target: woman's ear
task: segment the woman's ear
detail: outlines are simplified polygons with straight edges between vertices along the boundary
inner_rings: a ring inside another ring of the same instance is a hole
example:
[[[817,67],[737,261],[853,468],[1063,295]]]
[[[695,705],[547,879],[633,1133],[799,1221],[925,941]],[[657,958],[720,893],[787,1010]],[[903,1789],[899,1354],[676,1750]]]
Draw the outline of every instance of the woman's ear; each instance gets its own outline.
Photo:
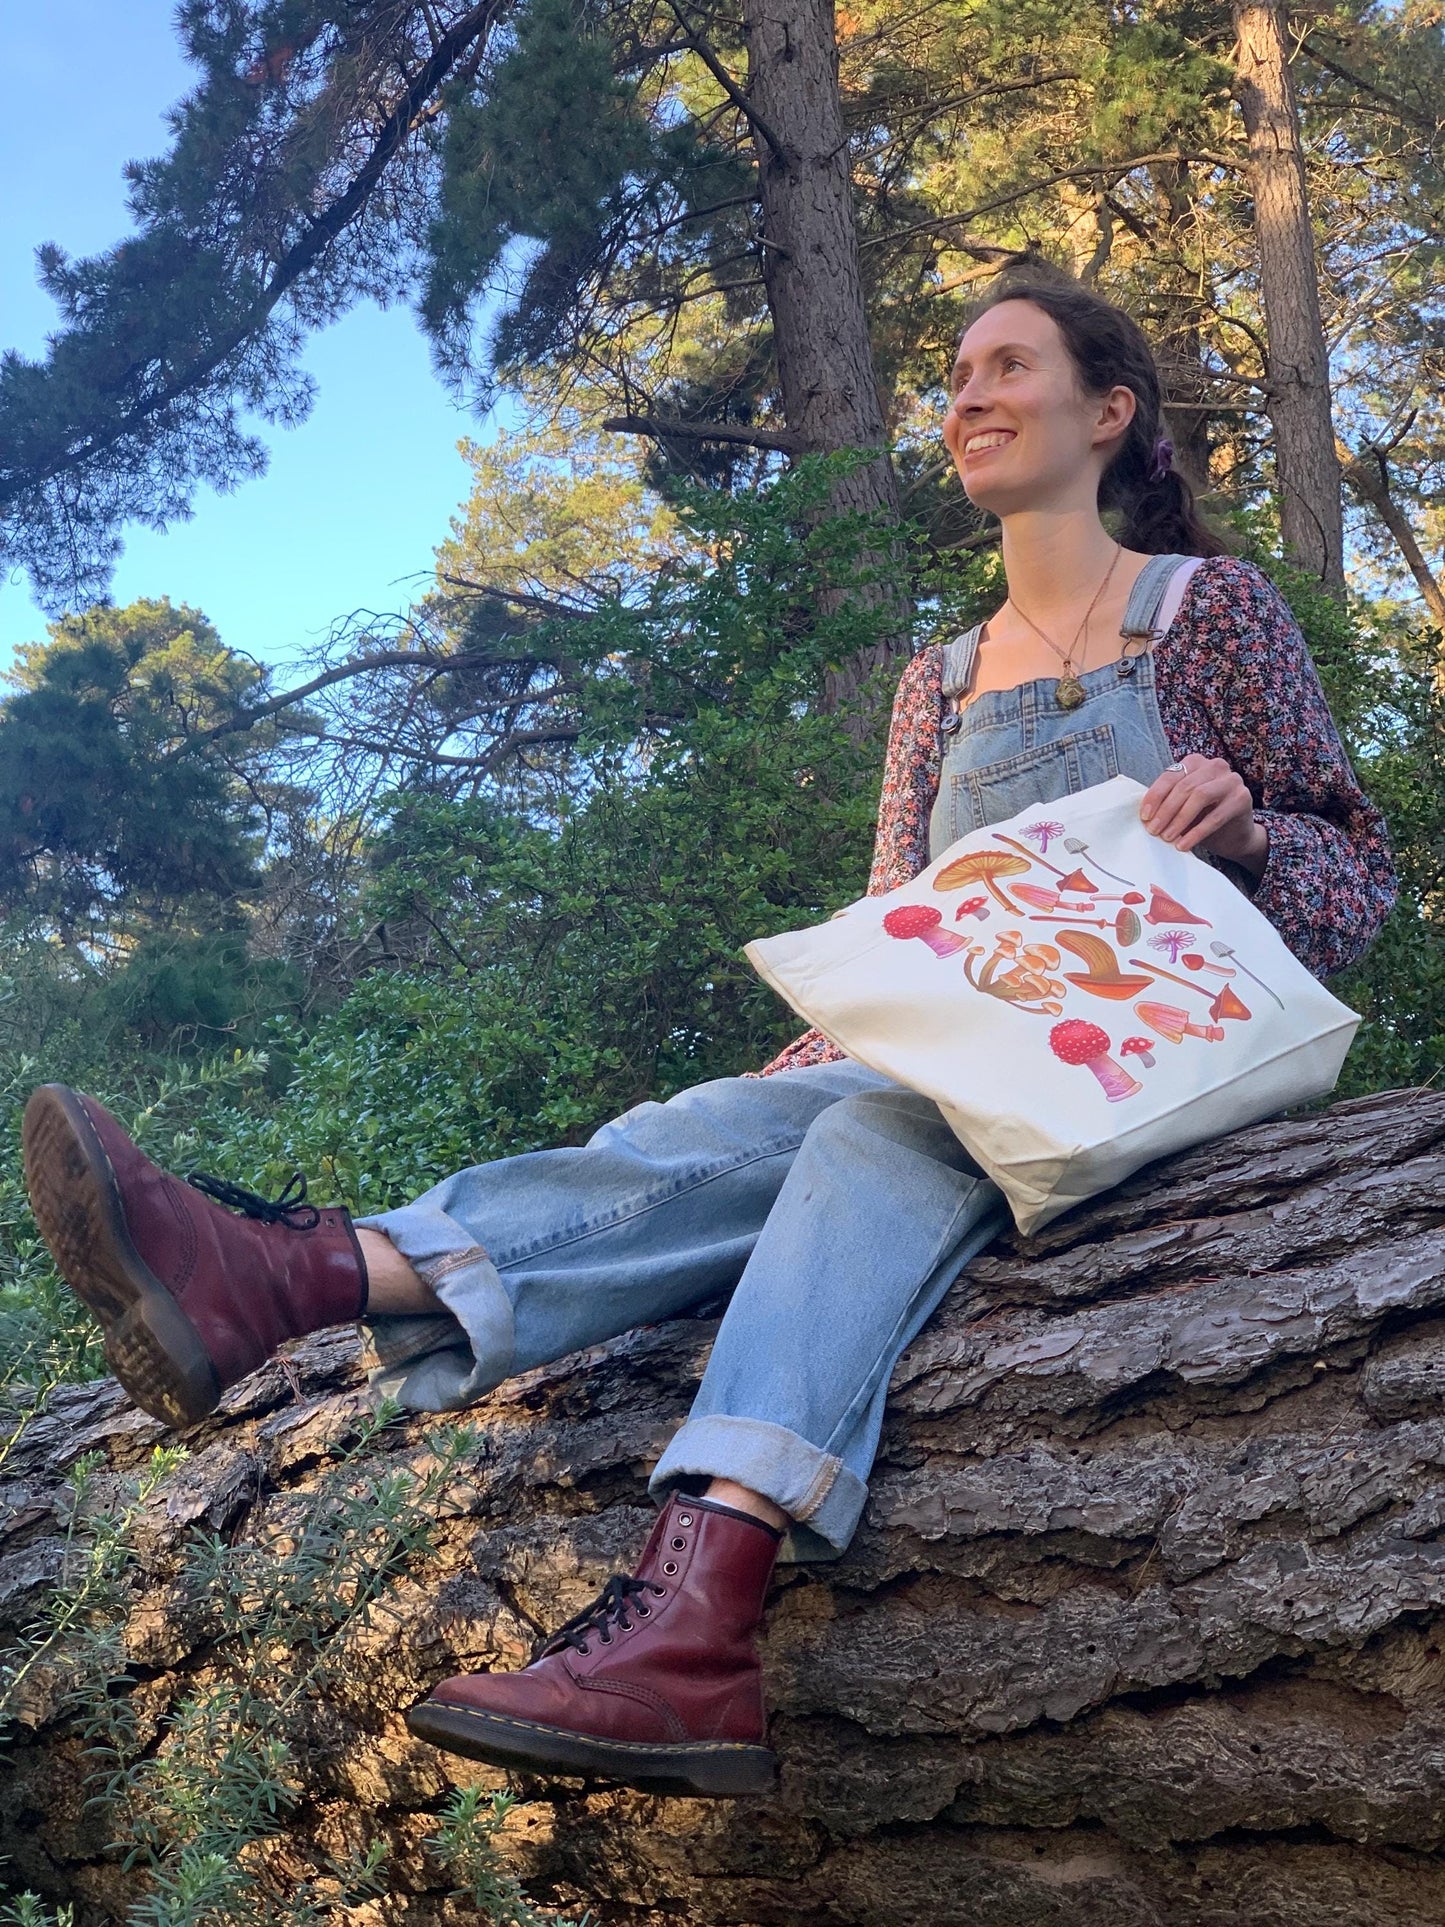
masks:
[[[1137,411],[1137,399],[1132,389],[1119,384],[1108,392],[1099,405],[1092,444],[1096,447],[1112,446],[1117,443],[1127,431]]]

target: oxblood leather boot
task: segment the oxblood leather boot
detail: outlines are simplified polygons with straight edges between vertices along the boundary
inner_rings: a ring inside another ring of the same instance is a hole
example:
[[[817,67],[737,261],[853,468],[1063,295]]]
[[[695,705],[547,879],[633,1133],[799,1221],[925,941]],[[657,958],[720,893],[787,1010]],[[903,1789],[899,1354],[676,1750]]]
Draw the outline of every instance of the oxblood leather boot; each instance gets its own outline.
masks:
[[[27,1185],[36,1221],[64,1279],[101,1321],[109,1366],[135,1403],[172,1426],[195,1423],[215,1406],[223,1390],[262,1364],[283,1340],[360,1317],[367,1297],[367,1271],[348,1213],[306,1204],[304,1179],[298,1178],[274,1204],[225,1181],[197,1176],[183,1183],[149,1161],[101,1104],[61,1085],[45,1085],[31,1094],[22,1131]],[[200,1186],[237,1210],[211,1203]]]
[[[766,1747],[760,1664],[753,1642],[782,1534],[751,1516],[709,1500],[672,1497],[657,1522],[634,1577],[611,1577],[595,1602],[549,1637],[532,1663],[517,1673],[466,1675],[445,1679],[407,1715],[411,1732],[445,1750],[511,1769],[602,1778],[650,1791],[726,1797],[765,1790],[775,1778],[776,1756]]]

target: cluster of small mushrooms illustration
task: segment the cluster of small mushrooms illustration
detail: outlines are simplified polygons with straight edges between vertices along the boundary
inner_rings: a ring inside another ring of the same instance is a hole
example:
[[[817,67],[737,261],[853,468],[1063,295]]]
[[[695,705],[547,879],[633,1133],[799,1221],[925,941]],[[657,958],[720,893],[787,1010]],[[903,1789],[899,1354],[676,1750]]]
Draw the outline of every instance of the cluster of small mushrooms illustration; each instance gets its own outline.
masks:
[[[1157,1039],[1178,1047],[1186,1038],[1220,1042],[1228,1021],[1248,1021],[1252,1014],[1233,983],[1245,976],[1283,1009],[1282,998],[1241,962],[1231,945],[1199,935],[1212,927],[1156,883],[1141,888],[1092,861],[1088,867],[1123,887],[1121,892],[1106,891],[1082,866],[1066,870],[1046,858],[1050,842],[1058,839],[1069,857],[1088,859],[1088,846],[1054,821],[1040,819],[1023,826],[1020,833],[1038,844],[1037,851],[998,830],[992,833],[1000,848],[975,850],[947,864],[933,877],[932,890],[943,895],[965,890],[949,924],[932,904],[899,905],[884,916],[883,927],[892,938],[920,941],[941,958],[959,957],[967,980],[976,990],[1026,1012],[1057,1018],[1049,1033],[1049,1044],[1059,1061],[1091,1070],[1109,1101],[1120,1101],[1144,1089],[1138,1078],[1112,1056],[1113,1042],[1101,1023],[1062,1015],[1068,986],[1105,1001],[1132,1002],[1133,1013],[1149,1034],[1125,1036],[1117,1055],[1150,1069]],[[1046,940],[1010,926],[997,929],[988,940],[955,927],[967,920],[989,923],[997,906],[1018,922],[1051,926]],[[1204,1000],[1207,1011],[1148,995],[1162,980]],[[1035,865],[1052,874],[1051,884],[1037,880]]]

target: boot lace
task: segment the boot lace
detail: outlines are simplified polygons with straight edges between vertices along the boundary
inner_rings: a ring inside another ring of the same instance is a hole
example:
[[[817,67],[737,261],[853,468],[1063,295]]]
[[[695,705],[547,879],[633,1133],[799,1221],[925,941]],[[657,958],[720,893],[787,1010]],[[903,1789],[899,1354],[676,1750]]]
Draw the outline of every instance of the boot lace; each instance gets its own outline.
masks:
[[[640,1603],[645,1594],[662,1595],[666,1589],[636,1577],[613,1575],[591,1604],[537,1644],[533,1658],[572,1647],[584,1654],[589,1653],[588,1638],[595,1634],[603,1644],[611,1644],[613,1626],[625,1631],[632,1629],[628,1611],[645,1618],[651,1609]]]
[[[225,1179],[199,1172],[188,1173],[186,1183],[226,1207],[266,1224],[282,1224],[293,1230],[306,1231],[315,1229],[320,1223],[320,1210],[307,1201],[307,1181],[303,1173],[297,1171],[275,1199],[269,1201],[258,1193]]]

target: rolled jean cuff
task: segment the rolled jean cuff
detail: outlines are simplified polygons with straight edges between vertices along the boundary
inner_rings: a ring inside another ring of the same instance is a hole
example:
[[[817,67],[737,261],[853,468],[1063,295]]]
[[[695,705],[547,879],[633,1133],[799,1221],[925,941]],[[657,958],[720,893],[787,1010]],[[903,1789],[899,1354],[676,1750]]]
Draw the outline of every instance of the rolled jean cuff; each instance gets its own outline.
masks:
[[[780,1555],[784,1560],[801,1561],[835,1558],[845,1549],[856,1528],[867,1496],[867,1485],[837,1457],[822,1450],[786,1427],[754,1418],[713,1414],[685,1421],[660,1458],[649,1481],[649,1493],[661,1503],[678,1483],[708,1478],[729,1479],[761,1494],[789,1515],[792,1525]]]
[[[388,1212],[355,1221],[357,1228],[383,1232],[445,1307],[451,1318],[390,1318],[384,1315],[365,1318],[379,1363],[370,1376],[374,1389],[392,1396],[410,1410],[457,1410],[484,1395],[511,1374],[516,1347],[513,1306],[489,1253],[455,1220],[424,1199]],[[402,1341],[402,1355],[387,1342],[389,1326]],[[436,1328],[428,1341],[415,1338],[424,1324]]]

